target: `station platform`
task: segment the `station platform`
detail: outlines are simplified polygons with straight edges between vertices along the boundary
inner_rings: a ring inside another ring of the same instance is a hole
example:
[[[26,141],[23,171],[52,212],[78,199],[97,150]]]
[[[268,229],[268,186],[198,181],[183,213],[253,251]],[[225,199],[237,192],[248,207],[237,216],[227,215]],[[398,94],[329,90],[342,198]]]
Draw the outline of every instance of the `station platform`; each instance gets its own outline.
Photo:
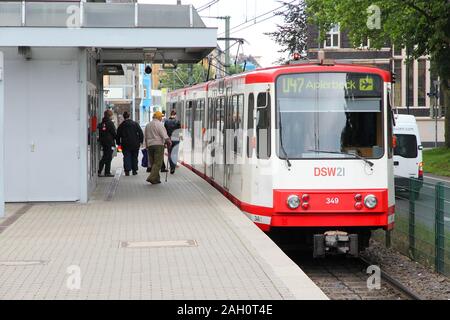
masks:
[[[118,171],[115,178],[102,178],[89,204],[65,203],[8,204],[6,218],[0,220],[0,299],[107,299],[230,300],[256,300],[329,299],[276,245],[230,202],[211,186],[186,168],[180,166],[175,175],[169,175],[168,182],[157,185],[147,184],[145,170],[141,170],[137,176],[124,177],[121,168],[121,158],[117,157],[113,163],[113,169]]]

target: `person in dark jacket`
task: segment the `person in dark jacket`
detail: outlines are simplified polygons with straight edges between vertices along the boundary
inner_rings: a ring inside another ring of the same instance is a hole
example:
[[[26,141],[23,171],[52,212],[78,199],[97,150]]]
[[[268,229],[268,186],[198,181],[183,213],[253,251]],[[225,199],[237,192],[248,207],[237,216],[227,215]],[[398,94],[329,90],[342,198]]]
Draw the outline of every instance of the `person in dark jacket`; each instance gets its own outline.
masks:
[[[133,175],[138,175],[138,157],[141,144],[143,143],[144,137],[143,131],[138,123],[130,119],[130,115],[127,111],[123,114],[124,120],[119,127],[117,131],[117,144],[122,146],[123,153],[124,159],[124,168],[126,176],[130,176],[130,172],[132,169]]]
[[[170,173],[173,174],[175,173],[177,162],[178,156],[179,134],[179,130],[181,127],[180,121],[176,120],[176,110],[172,110],[169,119],[164,122],[165,127],[168,135],[171,139],[172,143],[168,150],[168,157],[170,165]]]
[[[102,147],[103,154],[99,164],[98,175],[100,178],[104,167],[105,171],[105,177],[114,177],[111,173],[111,165],[114,147],[115,147],[116,132],[116,128],[112,120],[113,112],[110,110],[106,110],[104,113],[104,117],[101,123],[96,127],[99,131],[99,141]]]

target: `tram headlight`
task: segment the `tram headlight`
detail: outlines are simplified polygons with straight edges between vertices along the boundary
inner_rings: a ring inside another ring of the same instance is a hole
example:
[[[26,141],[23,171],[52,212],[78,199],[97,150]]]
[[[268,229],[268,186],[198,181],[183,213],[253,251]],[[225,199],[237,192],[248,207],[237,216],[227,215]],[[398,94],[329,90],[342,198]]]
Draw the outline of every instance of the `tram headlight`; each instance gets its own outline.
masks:
[[[365,206],[370,209],[374,209],[377,206],[378,202],[377,198],[373,195],[369,195],[365,197],[364,202]]]
[[[295,195],[290,195],[287,199],[287,205],[292,209],[297,209],[300,205],[300,200],[299,196]]]

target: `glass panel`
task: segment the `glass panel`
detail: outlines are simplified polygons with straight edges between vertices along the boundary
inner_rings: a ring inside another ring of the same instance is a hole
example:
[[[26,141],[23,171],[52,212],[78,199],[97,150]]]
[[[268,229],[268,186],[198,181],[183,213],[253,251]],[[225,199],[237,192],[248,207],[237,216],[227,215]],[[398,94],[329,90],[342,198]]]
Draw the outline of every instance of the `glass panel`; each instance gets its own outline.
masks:
[[[396,75],[396,82],[394,85],[394,106],[401,107],[402,105],[402,67],[403,63],[402,60],[395,60],[394,63],[394,72]]]
[[[254,132],[254,95],[252,92],[249,96],[248,101],[248,118],[247,127],[248,131],[247,144],[247,157],[250,158],[252,157],[252,151],[251,138],[253,138]]]
[[[84,20],[83,25],[87,27],[134,27],[135,23],[135,8],[134,4],[118,3],[113,4],[97,3],[84,3]]]
[[[409,106],[413,106],[414,104],[414,70],[413,63],[408,63],[407,66],[407,91],[407,105]]]
[[[185,128],[189,130],[192,126],[192,111],[193,105],[192,101],[189,101],[187,104],[185,119]]]
[[[1,3],[0,1],[0,26],[21,26],[21,3]]]
[[[366,37],[363,39],[362,46],[363,47],[369,47],[369,41],[368,37]]]
[[[426,105],[426,84],[425,86],[426,80],[426,60],[422,59],[418,61],[418,107],[422,106],[422,107]]]
[[[257,100],[257,108],[258,106],[257,115],[257,128],[256,132],[257,138],[257,155],[258,159],[269,159],[271,154],[271,150],[270,146],[271,142],[270,138],[271,120],[270,114],[271,112],[270,98],[270,94],[266,93],[259,93]]]
[[[53,3],[34,3],[26,2],[26,26],[37,27],[43,26],[56,27],[61,27],[72,26],[76,27],[77,26],[72,24],[76,22],[72,15],[77,14],[79,8],[79,4],[77,3],[51,2]]]
[[[330,47],[332,46],[331,39],[331,35],[329,34],[326,35],[325,45],[326,47]]]
[[[370,158],[381,158],[384,154],[384,137],[382,103],[383,83],[379,76],[371,74],[347,73],[312,73],[310,74],[296,74],[280,76],[277,81],[277,109],[279,132],[279,145],[278,153],[283,157],[287,156],[293,159],[316,158],[353,158],[353,154]]]
[[[138,19],[140,27],[190,27],[190,13],[189,6],[178,6],[156,5],[139,5]]]
[[[416,158],[418,153],[418,149],[417,140],[415,135],[401,134],[396,134],[397,141],[397,145],[395,149],[394,150],[394,155],[409,159]]]
[[[336,33],[340,31],[339,24],[335,25],[334,25],[331,30],[331,32]]]
[[[394,46],[394,55],[397,56],[401,56],[402,54],[402,48],[398,46]]]
[[[334,34],[333,37],[333,47],[339,47],[339,36],[338,34]]]

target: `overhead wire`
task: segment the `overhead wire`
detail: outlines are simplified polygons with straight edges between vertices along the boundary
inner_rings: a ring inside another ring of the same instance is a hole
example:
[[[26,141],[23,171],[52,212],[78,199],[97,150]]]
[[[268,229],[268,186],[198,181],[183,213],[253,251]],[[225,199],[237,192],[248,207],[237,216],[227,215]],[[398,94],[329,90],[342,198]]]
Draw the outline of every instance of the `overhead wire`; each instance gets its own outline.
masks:
[[[252,25],[255,25],[263,21],[257,22],[256,20],[265,16],[272,13],[272,16],[269,18],[274,18],[272,17],[277,16],[273,13],[289,4],[291,4],[299,0],[293,0],[289,2],[271,10],[259,15],[252,18],[248,20],[237,25],[232,27],[230,30],[231,33],[235,33],[235,31],[232,31],[246,24],[254,22],[253,23]],[[225,34],[225,32],[223,32],[218,35],[220,36]]]
[[[213,0],[209,2],[204,5],[200,6],[197,10],[197,12],[200,12],[205,10],[218,3],[221,0]]]
[[[239,29],[232,32],[230,33],[236,33],[247,29],[255,26],[260,23],[264,22],[273,18],[277,17],[278,15],[274,13],[273,15],[264,19],[247,26],[245,26]],[[289,10],[284,10],[286,11],[281,11],[284,13],[285,13]]]

